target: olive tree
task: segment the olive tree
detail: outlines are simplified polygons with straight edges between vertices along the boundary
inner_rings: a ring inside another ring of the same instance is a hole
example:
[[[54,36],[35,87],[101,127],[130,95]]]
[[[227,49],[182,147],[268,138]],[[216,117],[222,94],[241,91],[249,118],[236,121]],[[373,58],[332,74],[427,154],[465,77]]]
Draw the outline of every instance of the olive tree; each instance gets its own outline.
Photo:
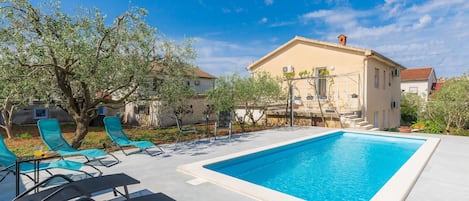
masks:
[[[23,68],[18,67],[20,66],[12,65],[8,60],[8,58],[2,56],[0,59],[0,94],[1,104],[0,106],[2,122],[1,120],[0,126],[5,132],[8,138],[14,137],[13,130],[13,114],[22,106],[27,105],[32,98],[43,96],[40,94],[38,94],[37,86],[31,84],[33,79],[38,85],[47,84],[40,81],[45,81],[39,77],[35,74],[31,74],[28,72],[20,72],[26,70]]]
[[[182,46],[168,45],[166,49],[166,55],[173,55],[166,58],[166,62],[158,67],[156,78],[158,81],[154,87],[157,93],[153,100],[157,100],[161,102],[162,106],[167,109],[171,113],[176,115],[181,118],[184,115],[193,112],[189,105],[187,100],[195,95],[195,91],[191,86],[187,84],[187,81],[195,78],[193,69],[196,68],[189,62],[195,57],[195,53],[191,47],[191,41],[187,40]]]
[[[422,112],[423,102],[424,101],[422,97],[417,94],[409,93],[403,93],[401,96],[401,124],[404,125],[409,125],[417,121],[420,113]]]
[[[242,125],[244,124],[245,119],[249,119],[254,126],[263,117],[268,106],[272,103],[278,101],[281,96],[282,90],[279,82],[266,73],[259,73],[254,75],[251,77],[241,77],[236,74],[229,76],[220,77],[216,82],[216,88],[208,92],[208,100],[213,103],[216,111],[231,111],[235,112],[235,116],[238,123]],[[245,112],[243,116],[238,116],[235,111],[236,107],[242,108]],[[260,109],[261,115],[257,118],[254,117],[254,109]]]
[[[0,35],[2,58],[8,60],[11,64],[22,68],[21,72],[38,75],[48,84],[42,84],[33,79],[30,84],[41,88],[36,89],[48,95],[43,98],[67,111],[74,120],[77,126],[71,146],[79,147],[87,133],[89,123],[97,114],[97,107],[104,103],[121,103],[130,97],[143,83],[147,82],[147,76],[152,70],[152,66],[168,67],[164,63],[171,59],[163,59],[152,61],[152,57],[166,58],[178,55],[176,54],[165,54],[165,42],[154,28],[143,22],[147,12],[143,9],[133,8],[114,19],[113,23],[106,23],[106,16],[96,9],[81,9],[74,15],[64,14],[60,9],[60,2],[52,0],[50,4],[33,7],[27,0],[10,0],[1,4],[0,13],[1,22]]]
[[[451,79],[445,82],[440,91],[436,93],[432,101],[426,104],[425,112],[423,113],[424,117],[428,119],[437,124],[440,129],[446,133],[444,134],[450,134],[450,128],[455,127],[457,130],[457,132],[469,125],[469,75],[464,75],[464,76],[456,78]]]

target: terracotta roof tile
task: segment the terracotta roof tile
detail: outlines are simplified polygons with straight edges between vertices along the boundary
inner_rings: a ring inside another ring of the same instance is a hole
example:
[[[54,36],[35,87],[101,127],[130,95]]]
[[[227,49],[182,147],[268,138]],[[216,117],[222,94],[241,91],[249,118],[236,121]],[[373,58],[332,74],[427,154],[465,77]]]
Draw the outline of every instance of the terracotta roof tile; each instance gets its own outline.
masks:
[[[428,68],[412,68],[406,69],[401,71],[401,81],[421,80],[425,80],[429,79],[430,75],[431,71],[432,73],[432,68],[430,67],[426,67]]]
[[[216,79],[216,77],[198,68],[194,68],[194,74],[199,78],[205,78],[212,79]]]

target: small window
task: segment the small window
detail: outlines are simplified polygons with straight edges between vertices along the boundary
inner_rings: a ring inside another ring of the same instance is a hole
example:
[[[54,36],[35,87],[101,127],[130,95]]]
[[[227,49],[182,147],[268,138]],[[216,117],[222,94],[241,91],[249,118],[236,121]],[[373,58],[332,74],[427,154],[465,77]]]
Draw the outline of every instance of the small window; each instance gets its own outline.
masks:
[[[136,114],[140,114],[149,115],[149,107],[145,105],[139,105],[134,109],[136,109],[135,112]]]
[[[409,93],[419,94],[418,93],[418,87],[409,87]]]
[[[386,83],[386,72],[384,69],[383,74],[383,89],[385,89]]]
[[[105,115],[105,107],[101,106],[99,107],[98,108],[98,115]]]
[[[327,77],[328,73],[327,68],[323,67],[321,67],[316,69],[316,76],[318,76],[317,80],[316,81],[316,89],[319,96],[318,98],[321,99],[327,99]]]
[[[37,108],[35,109],[34,110],[34,114],[33,118],[36,119],[41,119],[48,118],[48,109],[42,108]]]
[[[374,79],[374,86],[375,88],[379,88],[379,69],[377,68],[375,68]]]

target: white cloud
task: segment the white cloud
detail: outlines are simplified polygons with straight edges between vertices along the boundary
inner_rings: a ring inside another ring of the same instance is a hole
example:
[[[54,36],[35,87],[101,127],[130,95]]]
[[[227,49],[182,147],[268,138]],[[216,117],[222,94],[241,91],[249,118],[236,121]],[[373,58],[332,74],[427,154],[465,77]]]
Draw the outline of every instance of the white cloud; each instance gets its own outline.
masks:
[[[292,25],[296,24],[298,22],[292,21],[285,21],[283,22],[278,22],[270,24],[269,27],[280,27]]]
[[[197,40],[198,42],[194,44],[194,48],[198,51],[198,56],[195,62],[201,69],[212,74],[216,76],[225,75],[234,73],[238,73],[242,75],[248,75],[248,72],[244,69],[251,63],[258,59],[258,53],[270,51],[265,48],[258,48],[261,47],[267,47],[264,45],[254,45],[255,42],[248,44],[239,44],[222,41],[212,40],[204,38],[198,38]]]
[[[268,22],[268,18],[264,17],[259,21],[261,24],[264,24]]]
[[[430,23],[432,19],[432,18],[429,14],[425,15],[420,18],[419,19],[418,23],[414,24],[413,28],[415,29],[419,29],[424,27]]]
[[[264,0],[264,3],[267,5],[271,5],[275,2],[272,0]]]
[[[427,66],[434,67],[438,76],[448,77],[460,75],[469,70],[469,46],[461,44],[469,35],[469,26],[466,25],[469,18],[469,1],[465,0],[444,1],[432,0],[412,5],[404,1],[392,0],[386,0],[383,4],[372,9],[366,10],[357,10],[341,8],[337,9],[313,11],[303,15],[299,18],[307,26],[325,25],[319,39],[336,42],[338,34],[343,33],[349,36],[348,45],[375,50],[386,56],[407,67],[416,67]],[[318,33],[310,33],[315,35]]]

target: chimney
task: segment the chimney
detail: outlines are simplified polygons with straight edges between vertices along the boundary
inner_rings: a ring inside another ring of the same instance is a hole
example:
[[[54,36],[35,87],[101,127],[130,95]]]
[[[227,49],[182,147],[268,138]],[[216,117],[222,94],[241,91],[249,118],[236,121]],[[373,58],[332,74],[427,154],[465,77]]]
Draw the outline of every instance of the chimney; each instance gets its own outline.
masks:
[[[343,46],[346,46],[347,38],[347,36],[343,34],[340,34],[338,37],[339,44]]]

